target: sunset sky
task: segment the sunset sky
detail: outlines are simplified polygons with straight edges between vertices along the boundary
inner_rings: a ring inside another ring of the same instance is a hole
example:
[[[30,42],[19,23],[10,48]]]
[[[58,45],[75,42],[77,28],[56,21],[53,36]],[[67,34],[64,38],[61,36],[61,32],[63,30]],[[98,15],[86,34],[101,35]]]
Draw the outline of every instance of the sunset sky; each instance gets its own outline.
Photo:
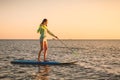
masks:
[[[50,30],[61,39],[120,39],[120,0],[0,0],[0,39],[39,39],[39,37],[40,35],[36,33],[37,29],[43,18],[47,18],[48,20],[48,26],[49,30]],[[50,35],[48,38],[52,38]]]

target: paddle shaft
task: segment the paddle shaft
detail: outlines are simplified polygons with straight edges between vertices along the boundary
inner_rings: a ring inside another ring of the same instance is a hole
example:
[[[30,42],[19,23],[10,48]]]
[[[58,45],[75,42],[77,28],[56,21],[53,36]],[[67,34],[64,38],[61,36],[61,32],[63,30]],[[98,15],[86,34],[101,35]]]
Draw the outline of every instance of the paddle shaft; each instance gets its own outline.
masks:
[[[58,39],[63,45],[73,53],[74,53],[74,51],[70,49],[69,48],[62,40]]]

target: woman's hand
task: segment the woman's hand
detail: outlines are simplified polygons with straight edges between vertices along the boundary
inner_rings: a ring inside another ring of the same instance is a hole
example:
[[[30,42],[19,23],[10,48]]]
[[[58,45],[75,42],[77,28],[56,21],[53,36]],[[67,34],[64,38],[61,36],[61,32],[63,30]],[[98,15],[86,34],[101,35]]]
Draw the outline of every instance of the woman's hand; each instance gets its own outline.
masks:
[[[56,36],[55,37],[56,39],[60,39]]]

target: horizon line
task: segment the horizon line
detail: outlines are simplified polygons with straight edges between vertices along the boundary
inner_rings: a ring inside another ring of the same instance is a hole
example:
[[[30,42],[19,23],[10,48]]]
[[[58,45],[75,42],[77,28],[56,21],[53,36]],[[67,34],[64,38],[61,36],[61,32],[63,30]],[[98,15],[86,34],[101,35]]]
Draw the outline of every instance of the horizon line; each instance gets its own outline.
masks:
[[[90,38],[92,39],[60,39],[63,40],[120,40],[120,39],[94,39]],[[0,41],[3,40],[40,40],[38,39],[0,39]],[[50,40],[55,40],[53,39],[47,39]],[[57,39],[56,38],[56,40],[57,40]]]

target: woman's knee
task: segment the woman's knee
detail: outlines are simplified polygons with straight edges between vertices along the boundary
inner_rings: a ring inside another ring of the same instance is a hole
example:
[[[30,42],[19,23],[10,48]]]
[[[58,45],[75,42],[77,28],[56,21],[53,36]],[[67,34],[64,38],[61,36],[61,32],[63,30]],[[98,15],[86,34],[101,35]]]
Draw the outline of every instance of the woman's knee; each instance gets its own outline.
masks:
[[[41,48],[40,51],[43,51],[43,48]]]
[[[45,52],[48,48],[46,48],[48,47],[44,48]]]

